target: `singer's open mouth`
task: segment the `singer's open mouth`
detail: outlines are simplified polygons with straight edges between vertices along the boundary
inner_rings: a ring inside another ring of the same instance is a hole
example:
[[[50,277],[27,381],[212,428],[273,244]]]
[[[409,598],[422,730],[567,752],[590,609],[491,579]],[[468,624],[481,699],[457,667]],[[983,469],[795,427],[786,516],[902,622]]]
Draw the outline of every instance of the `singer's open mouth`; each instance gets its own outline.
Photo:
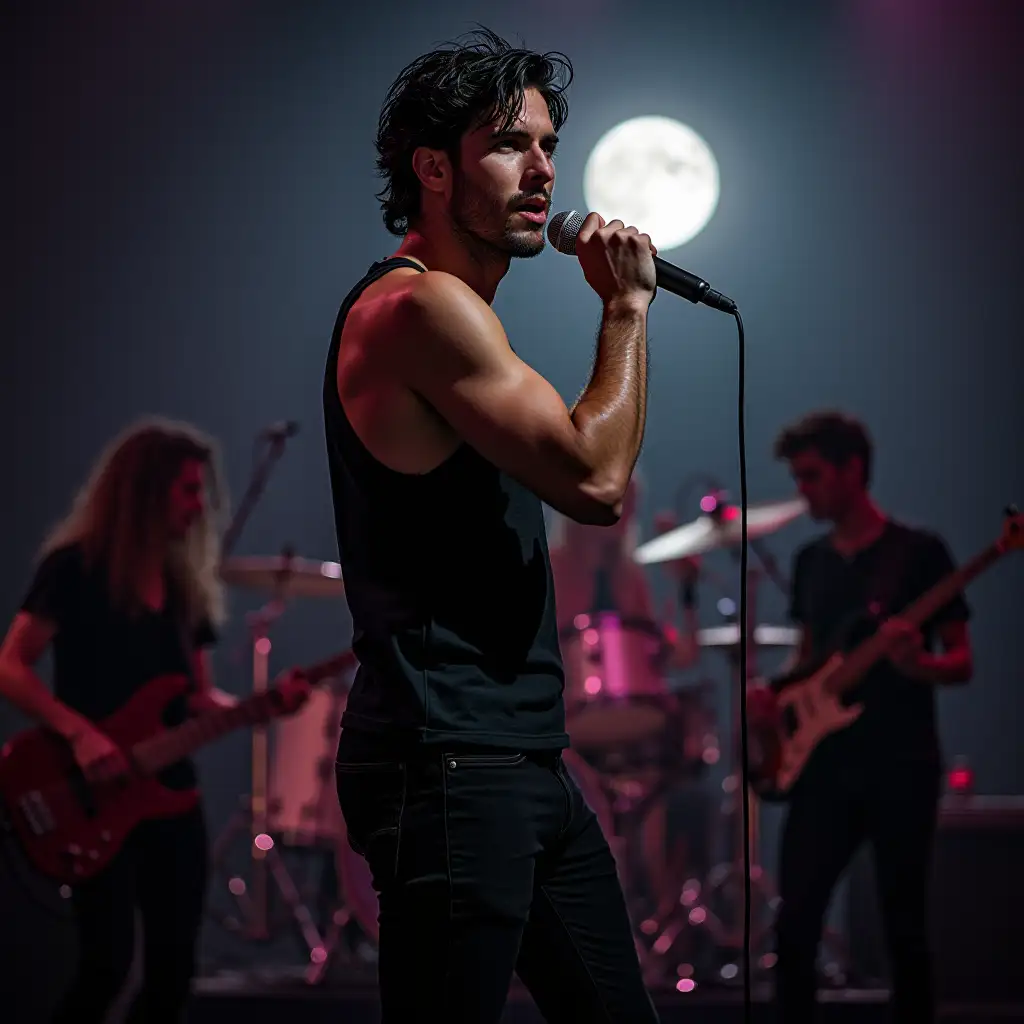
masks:
[[[543,210],[528,208],[519,208],[516,212],[524,218],[536,224],[543,225],[547,219],[546,214]]]
[[[544,197],[536,196],[520,202],[516,208],[516,212],[528,211],[535,212],[546,213],[550,204]]]

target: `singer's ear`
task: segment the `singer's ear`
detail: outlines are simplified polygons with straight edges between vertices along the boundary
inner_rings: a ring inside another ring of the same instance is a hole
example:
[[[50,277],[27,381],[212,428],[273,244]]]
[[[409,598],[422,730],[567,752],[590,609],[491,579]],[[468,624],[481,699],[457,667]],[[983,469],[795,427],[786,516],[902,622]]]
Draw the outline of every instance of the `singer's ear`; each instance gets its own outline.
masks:
[[[443,150],[424,147],[418,147],[412,154],[412,169],[424,187],[432,192],[450,194],[453,177],[453,170],[451,161],[447,153]]]

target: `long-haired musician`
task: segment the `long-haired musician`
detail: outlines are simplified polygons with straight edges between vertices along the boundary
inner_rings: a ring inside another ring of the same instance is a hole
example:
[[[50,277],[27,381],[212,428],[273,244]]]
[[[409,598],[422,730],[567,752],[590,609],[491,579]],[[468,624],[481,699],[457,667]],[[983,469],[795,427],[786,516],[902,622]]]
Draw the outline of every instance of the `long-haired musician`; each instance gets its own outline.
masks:
[[[126,756],[96,724],[120,709],[147,682],[165,674],[192,675],[191,695],[168,707],[163,723],[173,727],[192,713],[233,703],[234,698],[214,687],[207,656],[225,612],[217,570],[218,540],[214,514],[222,488],[214,442],[189,425],[151,418],[130,427],[104,450],[67,514],[43,544],[31,585],[0,649],[0,692],[31,718],[64,737],[87,780],[99,781],[130,772]],[[194,971],[196,941],[202,917],[207,868],[207,840],[201,806],[178,817],[146,821],[133,831],[110,865],[93,878],[73,888],[72,901],[79,943],[78,970],[53,1019],[84,1024],[102,1021],[126,981],[133,957],[136,907],[141,913],[144,937],[144,979],[127,1020],[148,1023],[180,1021]],[[170,788],[195,788],[198,776],[188,760],[172,765],[159,778]],[[53,693],[46,687],[34,668],[49,646],[53,656]],[[296,704],[302,701],[305,682],[295,674],[285,681]]]

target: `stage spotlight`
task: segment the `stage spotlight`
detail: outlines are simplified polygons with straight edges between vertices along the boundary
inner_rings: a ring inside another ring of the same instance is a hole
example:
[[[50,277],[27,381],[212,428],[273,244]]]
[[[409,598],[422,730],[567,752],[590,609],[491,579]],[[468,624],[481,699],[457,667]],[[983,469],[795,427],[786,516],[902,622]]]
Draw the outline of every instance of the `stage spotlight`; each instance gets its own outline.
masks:
[[[660,253],[681,246],[698,234],[714,214],[719,199],[719,174],[717,162],[705,141],[691,128],[670,118],[659,116],[643,116],[626,121],[609,130],[597,143],[587,161],[584,172],[584,193],[587,206],[607,219],[620,219],[648,233]]]

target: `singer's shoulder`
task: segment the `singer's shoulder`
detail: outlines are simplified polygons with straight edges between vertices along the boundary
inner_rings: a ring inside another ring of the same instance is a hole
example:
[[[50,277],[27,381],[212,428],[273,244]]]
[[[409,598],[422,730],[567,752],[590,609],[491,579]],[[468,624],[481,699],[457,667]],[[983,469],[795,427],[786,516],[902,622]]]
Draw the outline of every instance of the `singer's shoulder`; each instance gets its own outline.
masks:
[[[403,293],[411,306],[432,310],[436,308],[438,303],[452,303],[456,305],[479,306],[491,309],[468,284],[456,275],[439,270],[428,270],[409,281]]]
[[[489,305],[459,277],[442,271],[429,271],[421,274],[404,289],[396,314],[405,327],[417,335],[456,342],[471,343],[475,340],[485,340],[501,330],[498,318]]]

